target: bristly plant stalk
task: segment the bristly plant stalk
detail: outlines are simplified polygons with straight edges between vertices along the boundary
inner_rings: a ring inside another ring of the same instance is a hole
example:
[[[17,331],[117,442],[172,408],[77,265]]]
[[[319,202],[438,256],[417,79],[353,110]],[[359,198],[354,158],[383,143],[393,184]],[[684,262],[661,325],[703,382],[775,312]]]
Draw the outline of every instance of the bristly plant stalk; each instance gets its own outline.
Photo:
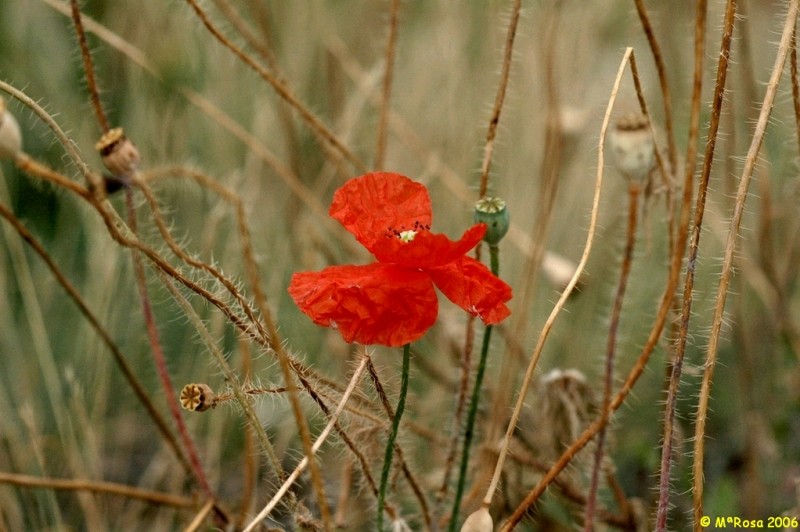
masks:
[[[613,380],[618,330],[624,297],[633,261],[633,255],[636,239],[639,202],[638,200],[641,190],[640,184],[636,182],[631,182],[628,189],[629,206],[626,244],[616,293],[612,308],[607,343],[605,364],[604,392],[601,412],[607,412],[613,395]],[[593,468],[591,475],[590,487],[585,508],[584,525],[585,532],[591,532],[594,528],[594,519],[600,474],[602,467],[606,437],[607,425],[602,425],[597,436]]]
[[[378,496],[377,507],[376,530],[383,531],[383,519],[384,505],[394,452],[394,446],[399,428],[400,420],[404,411],[408,386],[410,366],[410,344],[403,345],[403,357],[401,377],[401,386],[398,402],[392,422],[391,430],[387,441],[385,450]]]
[[[746,156],[737,192],[733,213],[730,221],[709,341],[706,354],[705,370],[702,381],[697,410],[694,439],[693,486],[693,501],[694,529],[698,532],[702,529],[703,506],[704,456],[705,427],[710,393],[717,356],[718,345],[729,284],[732,273],[735,250],[749,185],[759,154],[769,120],[781,77],[794,34],[798,12],[798,0],[792,0],[787,13],[782,36],[751,143]]]
[[[669,505],[671,469],[673,456],[674,432],[674,421],[683,362],[692,307],[695,272],[708,187],[720,121],[736,12],[736,0],[729,0],[726,9],[711,115],[702,171],[698,186],[693,227],[689,243],[679,334],[671,372],[664,415],[663,443],[659,482],[659,496],[656,517],[655,531],[659,532],[666,531]]]
[[[459,469],[459,473],[451,515],[449,528],[450,532],[454,532],[457,528],[459,521],[459,513],[466,482],[470,453],[481,395],[482,384],[487,364],[490,343],[493,326],[489,325],[485,327],[480,356],[477,368],[464,432],[462,454]],[[499,249],[497,245],[490,245],[490,264],[493,275],[499,276]]]
[[[136,281],[139,292],[146,328],[151,347],[151,351],[167,402],[170,412],[177,427],[179,435],[186,451],[196,479],[207,497],[211,499],[215,498],[208,481],[194,443],[184,422],[179,403],[173,387],[166,361],[160,342],[157,329],[148,294],[144,269],[141,258],[136,250],[132,251]],[[125,200],[128,211],[128,223],[131,230],[136,234],[136,215],[132,189],[127,187]]]

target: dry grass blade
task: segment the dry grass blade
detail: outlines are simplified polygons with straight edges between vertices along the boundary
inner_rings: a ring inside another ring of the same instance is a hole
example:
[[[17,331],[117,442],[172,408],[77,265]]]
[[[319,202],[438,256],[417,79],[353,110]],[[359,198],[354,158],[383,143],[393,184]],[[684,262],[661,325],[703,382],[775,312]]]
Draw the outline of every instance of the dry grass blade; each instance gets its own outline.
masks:
[[[0,472],[0,483],[36,488],[71,491],[87,491],[107,494],[145,501],[152,504],[171,506],[181,508],[195,508],[195,502],[190,499],[169,494],[115,483],[73,478],[69,479],[42,478]]]

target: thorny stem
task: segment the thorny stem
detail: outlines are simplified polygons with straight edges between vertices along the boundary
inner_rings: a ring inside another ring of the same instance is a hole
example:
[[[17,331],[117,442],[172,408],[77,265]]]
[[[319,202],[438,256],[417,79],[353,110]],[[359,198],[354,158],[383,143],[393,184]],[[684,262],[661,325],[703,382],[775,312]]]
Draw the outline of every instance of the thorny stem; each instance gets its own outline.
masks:
[[[660,532],[666,529],[669,505],[670,477],[673,454],[674,422],[679,387],[692,307],[694,279],[708,186],[721,115],[728,65],[736,12],[736,0],[729,0],[726,11],[709,128],[704,156],[703,168],[699,181],[692,232],[690,238],[683,294],[683,301],[679,331],[665,407],[663,441],[659,486],[659,497],[657,509],[655,531]]]
[[[500,80],[492,113],[488,128],[481,171],[479,190],[479,198],[483,198],[487,194],[488,188],[488,181],[497,129],[508,85],[513,54],[513,48],[521,10],[521,0],[514,0],[511,17],[508,28],[501,71]]]
[[[170,376],[166,361],[158,336],[158,332],[147,291],[144,267],[138,252],[134,250],[132,252],[136,282],[138,287],[143,314],[153,357],[170,412],[177,427],[181,439],[186,451],[195,476],[200,486],[209,498],[214,499],[214,495],[210,487],[192,439],[185,425]],[[131,188],[126,188],[125,193],[126,204],[128,211],[128,224],[132,231],[136,233],[136,215],[133,194]]]
[[[666,68],[661,51],[652,26],[649,19],[643,0],[634,0],[635,6],[644,32],[651,50],[657,73],[659,80],[664,112],[664,125],[666,132],[668,147],[668,158],[670,166],[670,173],[674,172],[677,164],[677,151],[675,143],[673,123],[671,95],[666,73]]]
[[[403,356],[400,393],[396,410],[392,422],[391,430],[386,445],[377,502],[377,511],[376,530],[382,532],[383,528],[383,520],[384,504],[394,451],[394,445],[398,431],[401,417],[404,411],[409,378],[410,354],[410,344],[406,344],[403,348]]]
[[[389,33],[385,58],[385,68],[377,134],[377,143],[374,167],[375,170],[382,170],[384,166],[386,150],[390,103],[390,99],[392,86],[394,67],[394,60],[396,53],[396,49],[400,4],[400,0],[391,0],[390,12]]]
[[[613,394],[613,378],[615,362],[617,335],[624,297],[633,261],[633,254],[636,238],[637,219],[640,190],[640,184],[632,182],[629,186],[629,207],[626,244],[616,293],[611,312],[605,364],[604,393],[602,407],[602,413],[608,410]],[[607,424],[600,429],[597,437],[594,460],[589,491],[585,508],[584,531],[591,532],[594,528],[594,518],[599,481],[603,460]]]
[[[252,395],[270,393],[284,393],[287,388],[247,390],[243,389],[236,375],[230,367],[220,349],[203,322],[189,302],[166,275],[159,270],[164,284],[181,307],[198,332],[202,340],[216,361],[218,366],[232,390],[232,395],[238,402],[253,431],[257,436],[263,450],[266,454],[277,480],[282,481],[284,477],[282,467],[276,453],[247,396]],[[216,397],[213,407],[222,402],[230,400],[230,394],[222,394]]]
[[[186,254],[173,239],[160,213],[156,199],[145,182],[138,182],[139,186],[143,192],[150,206],[161,235],[172,251],[186,263],[209,273],[222,283],[236,299],[247,316],[256,326],[275,352],[280,364],[291,404],[305,454],[310,457],[310,469],[312,483],[317,499],[323,523],[328,530],[331,526],[331,517],[318,464],[311,454],[312,443],[309,429],[299,401],[298,393],[285,350],[278,337],[278,332],[260,285],[258,269],[253,257],[249,239],[249,233],[241,207],[241,203],[237,203],[237,221],[246,260],[246,270],[261,316],[261,320],[255,315],[245,299],[239,292],[236,287],[217,270],[206,263],[193,258]],[[275,471],[279,478],[283,476],[280,464],[273,452],[270,456]],[[266,443],[265,450],[270,448],[264,436],[262,445]]]
[[[797,32],[795,28],[793,35],[790,53],[790,72],[792,91],[792,100],[795,117],[796,139],[800,145],[800,80],[798,80],[798,69],[797,46]]]
[[[693,486],[693,500],[694,526],[696,531],[703,530],[699,523],[703,513],[703,473],[705,426],[712,381],[717,358],[718,343],[731,274],[737,240],[750,180],[757,161],[788,52],[794,35],[798,9],[798,0],[793,0],[790,4],[779,48],[767,87],[760,113],[749,149],[745,161],[737,192],[734,208],[729,227],[711,331],[706,353],[706,361],[697,410],[694,439]]]
[[[85,75],[87,80],[87,87],[95,114],[102,131],[107,132],[110,128],[109,122],[102,105],[96,80],[91,52],[88,45],[82,23],[80,9],[78,5],[78,0],[70,0],[71,8],[71,13],[77,36],[83,62]]]

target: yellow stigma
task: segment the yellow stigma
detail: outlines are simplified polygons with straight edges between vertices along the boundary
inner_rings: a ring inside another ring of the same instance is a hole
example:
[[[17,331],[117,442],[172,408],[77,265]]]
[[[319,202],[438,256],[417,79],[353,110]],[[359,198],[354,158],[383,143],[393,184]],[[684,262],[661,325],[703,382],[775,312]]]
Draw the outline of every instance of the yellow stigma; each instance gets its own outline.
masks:
[[[417,233],[416,231],[410,230],[406,230],[408,231],[403,231],[399,233],[399,237],[402,242],[407,243],[413,241]]]

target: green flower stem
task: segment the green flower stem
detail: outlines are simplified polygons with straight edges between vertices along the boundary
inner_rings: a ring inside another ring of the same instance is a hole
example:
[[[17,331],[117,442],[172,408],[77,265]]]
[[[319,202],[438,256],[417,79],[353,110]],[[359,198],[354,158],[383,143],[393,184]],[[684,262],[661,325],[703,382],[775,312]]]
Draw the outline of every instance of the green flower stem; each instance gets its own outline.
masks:
[[[474,435],[474,429],[480,398],[482,383],[485,372],[492,330],[492,326],[488,325],[485,329],[479,362],[477,367],[474,385],[464,435],[464,442],[458,480],[449,527],[450,532],[454,532],[457,528],[459,521],[458,516],[465,486],[472,440]],[[490,264],[492,272],[496,277],[499,273],[499,248],[495,245],[490,245]]]
[[[396,410],[393,419],[392,428],[387,441],[378,497],[377,508],[377,520],[376,529],[380,532],[383,528],[383,514],[385,497],[394,451],[394,446],[399,427],[400,422],[405,406],[409,377],[410,355],[410,344],[406,344],[403,348],[403,357],[400,394]]]

